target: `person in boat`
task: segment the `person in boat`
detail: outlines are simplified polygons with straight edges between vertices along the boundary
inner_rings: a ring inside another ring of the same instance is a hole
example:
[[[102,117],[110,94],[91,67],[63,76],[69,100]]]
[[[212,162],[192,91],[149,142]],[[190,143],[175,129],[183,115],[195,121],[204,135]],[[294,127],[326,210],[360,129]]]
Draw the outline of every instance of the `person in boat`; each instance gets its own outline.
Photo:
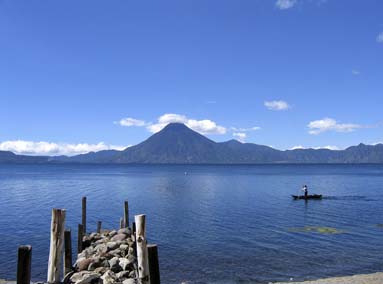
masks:
[[[304,185],[302,189],[303,192],[304,190],[304,195],[306,199],[308,196],[308,189],[307,185]]]

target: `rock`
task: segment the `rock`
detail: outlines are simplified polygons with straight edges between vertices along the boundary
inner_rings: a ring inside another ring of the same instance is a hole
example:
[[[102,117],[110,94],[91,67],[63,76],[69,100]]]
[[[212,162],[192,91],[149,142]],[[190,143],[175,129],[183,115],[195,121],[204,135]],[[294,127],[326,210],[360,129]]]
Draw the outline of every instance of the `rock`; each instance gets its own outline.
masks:
[[[130,229],[126,228],[123,228],[118,230],[118,234],[122,234],[129,235],[131,234]]]
[[[132,254],[127,257],[127,258],[129,262],[129,264],[130,264],[134,263],[136,259],[134,255]]]
[[[70,278],[71,282],[77,284],[91,284],[98,283],[100,278],[100,275],[94,272],[82,271],[83,272],[76,273]]]
[[[78,271],[80,271],[87,270],[89,265],[91,264],[92,260],[93,259],[87,258],[89,259],[85,258],[82,258],[78,259],[75,265],[77,267]]]
[[[119,258],[119,265],[122,269],[123,270],[128,270],[128,267],[131,262],[128,259],[124,258]]]
[[[136,275],[135,270],[133,270],[129,273],[129,277],[132,278],[136,278]]]
[[[99,254],[101,255],[102,254],[107,252],[108,250],[108,246],[105,244],[99,244],[95,247],[95,251]]]
[[[99,267],[95,269],[94,272],[100,274],[101,275],[105,273],[108,269],[109,268],[103,267]]]
[[[135,279],[130,279],[132,278],[128,279],[127,279],[123,281],[123,284],[136,284],[136,283]]]
[[[107,235],[109,236],[107,237],[112,237],[116,235],[117,235],[117,231],[113,230],[114,231],[110,231]]]
[[[129,247],[128,254],[129,255],[134,255],[134,248],[133,247]]]
[[[120,247],[121,250],[128,250],[129,249],[129,245],[125,244],[121,244]]]
[[[113,241],[122,241],[126,239],[128,237],[124,234],[118,234],[114,235],[111,239]]]
[[[114,256],[121,256],[121,250],[120,249],[116,249],[112,251],[109,251],[110,254]]]
[[[107,248],[109,249],[107,250],[114,250],[120,246],[116,243],[118,242],[112,242],[114,241],[106,243]]]
[[[122,271],[118,273],[117,272],[116,277],[120,280],[124,280],[125,278],[129,278],[130,272],[128,271]]]
[[[117,273],[117,272],[121,271],[121,267],[119,265],[119,258],[117,257],[113,257],[109,262],[110,268],[112,271]]]
[[[103,284],[113,284],[117,279],[116,274],[111,271],[106,271],[101,277],[102,281],[103,279]]]
[[[88,270],[91,271],[92,271],[101,266],[102,266],[102,262],[100,258],[98,257],[94,257],[96,258],[92,258],[92,260],[88,267]]]
[[[101,265],[102,267],[109,268],[110,266],[109,262],[106,258],[106,260],[102,261]]]

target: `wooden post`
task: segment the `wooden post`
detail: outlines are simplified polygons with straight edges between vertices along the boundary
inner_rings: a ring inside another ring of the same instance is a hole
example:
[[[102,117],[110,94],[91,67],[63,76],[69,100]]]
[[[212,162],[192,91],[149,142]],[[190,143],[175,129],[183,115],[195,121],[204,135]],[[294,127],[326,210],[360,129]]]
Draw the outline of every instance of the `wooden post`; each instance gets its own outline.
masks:
[[[84,197],[82,199],[82,220],[83,230],[83,234],[86,235],[86,207],[87,199],[88,198]]]
[[[83,226],[82,224],[78,224],[78,243],[77,245],[78,249],[78,253],[81,253],[83,249],[82,250],[83,234],[84,236],[83,230]]]
[[[156,244],[148,244],[147,249],[148,249],[149,269],[150,280],[150,284],[160,284],[160,274],[158,256],[158,249]]]
[[[124,222],[123,218],[120,218],[120,229],[124,228]]]
[[[64,236],[65,220],[66,211],[63,209],[53,209],[52,212],[51,230],[50,249],[48,265],[48,269],[47,282],[50,283],[60,283],[60,276],[61,264],[63,253]]]
[[[71,235],[71,231],[70,229],[66,229],[64,233],[64,276],[68,273],[72,271],[72,248]]]
[[[127,199],[124,203],[124,224],[125,228],[129,228],[129,209],[128,202]]]
[[[103,222],[99,221],[97,223],[97,233],[101,233],[101,229],[102,223]]]
[[[30,284],[31,276],[31,265],[32,247],[28,245],[29,246],[20,246],[18,249],[18,256],[17,275],[17,284]]]
[[[150,284],[149,272],[148,253],[146,237],[145,220],[145,215],[136,215],[135,220],[137,228],[136,234],[137,250],[137,255],[138,273],[139,279],[141,284]]]
[[[132,232],[134,236],[136,232],[136,224],[134,221],[132,224]]]

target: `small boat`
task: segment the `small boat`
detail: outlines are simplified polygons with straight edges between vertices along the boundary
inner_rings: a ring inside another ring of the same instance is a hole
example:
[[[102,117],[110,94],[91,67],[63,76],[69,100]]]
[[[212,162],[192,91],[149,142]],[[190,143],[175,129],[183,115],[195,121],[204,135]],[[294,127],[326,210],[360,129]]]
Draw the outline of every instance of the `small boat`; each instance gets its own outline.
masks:
[[[306,195],[308,196],[302,195],[292,195],[292,196],[294,200],[298,200],[303,199],[303,200],[314,199],[322,199],[322,195],[316,194],[312,194],[314,195]]]

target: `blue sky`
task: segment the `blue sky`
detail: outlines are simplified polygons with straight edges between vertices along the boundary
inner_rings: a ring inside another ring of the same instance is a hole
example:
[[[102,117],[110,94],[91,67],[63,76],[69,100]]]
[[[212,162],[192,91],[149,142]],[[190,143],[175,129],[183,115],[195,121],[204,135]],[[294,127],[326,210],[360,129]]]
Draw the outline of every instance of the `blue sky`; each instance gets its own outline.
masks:
[[[271,0],[215,1],[211,0],[153,1],[34,1],[0,0],[0,149],[31,154],[68,154],[137,144],[171,121],[181,121],[218,142],[235,138],[243,141],[272,146],[281,149],[290,149],[297,146],[310,147],[332,146],[342,148],[362,142],[370,144],[383,141],[382,121],[383,89],[383,1],[377,0]]]

